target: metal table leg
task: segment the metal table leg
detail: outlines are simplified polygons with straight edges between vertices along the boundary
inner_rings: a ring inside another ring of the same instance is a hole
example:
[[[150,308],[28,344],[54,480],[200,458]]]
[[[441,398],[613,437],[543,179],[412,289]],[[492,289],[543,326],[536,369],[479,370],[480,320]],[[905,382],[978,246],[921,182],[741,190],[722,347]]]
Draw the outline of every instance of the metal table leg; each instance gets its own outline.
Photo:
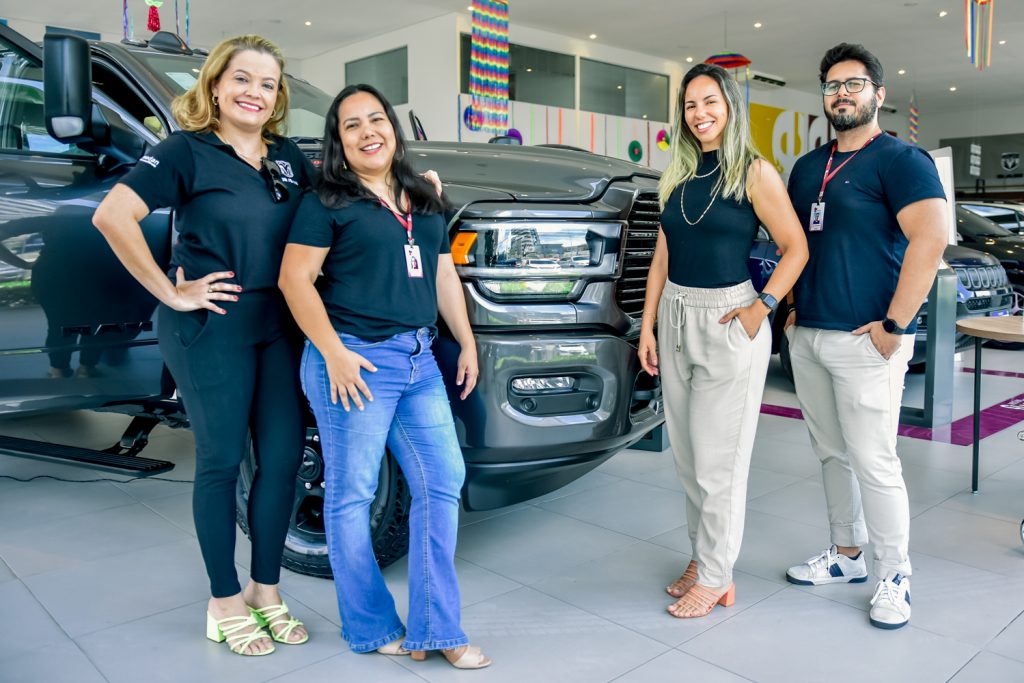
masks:
[[[982,340],[979,336],[975,338],[974,396],[973,442],[972,465],[972,493],[978,493],[979,448],[980,444],[980,398],[982,367]]]

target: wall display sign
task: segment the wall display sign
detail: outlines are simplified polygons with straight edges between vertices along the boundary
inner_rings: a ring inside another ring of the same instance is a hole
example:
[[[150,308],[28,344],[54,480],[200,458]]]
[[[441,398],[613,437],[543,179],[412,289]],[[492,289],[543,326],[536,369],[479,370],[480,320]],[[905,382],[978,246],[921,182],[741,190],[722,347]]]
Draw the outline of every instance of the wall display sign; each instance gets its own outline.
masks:
[[[970,146],[970,153],[969,174],[974,177],[980,177],[981,173],[981,162],[982,164],[981,154],[982,150],[981,145],[973,143]]]
[[[1020,153],[1003,153],[1001,156],[1001,168],[1008,173],[1012,173],[1018,169],[1020,165]]]

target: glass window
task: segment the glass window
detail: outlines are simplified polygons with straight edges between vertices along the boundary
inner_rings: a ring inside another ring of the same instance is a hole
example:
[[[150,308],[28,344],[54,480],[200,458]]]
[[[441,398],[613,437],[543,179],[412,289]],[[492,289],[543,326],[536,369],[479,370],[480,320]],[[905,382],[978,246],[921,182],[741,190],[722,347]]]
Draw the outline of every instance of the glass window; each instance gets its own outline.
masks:
[[[395,106],[408,103],[408,51],[406,46],[397,49],[346,63],[345,69],[346,85],[367,84],[374,86]]]
[[[510,44],[509,88],[510,100],[575,109],[575,60],[573,56],[514,44]],[[461,75],[460,92],[469,94],[469,76],[471,52],[471,34],[462,34],[460,46]]]
[[[29,153],[69,154],[79,156],[90,156],[86,152],[71,144],[61,142],[51,137],[47,131],[44,118],[42,68],[29,60],[14,47],[0,40],[0,150]]]
[[[668,121],[669,79],[667,75],[659,74],[581,58],[580,73],[580,108],[585,111],[659,121]]]

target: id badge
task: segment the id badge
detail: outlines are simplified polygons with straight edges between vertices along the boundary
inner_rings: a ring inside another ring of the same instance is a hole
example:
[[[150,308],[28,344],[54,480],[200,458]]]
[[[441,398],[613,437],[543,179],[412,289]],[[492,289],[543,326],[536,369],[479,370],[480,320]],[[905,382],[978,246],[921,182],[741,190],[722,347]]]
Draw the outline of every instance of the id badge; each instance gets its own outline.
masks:
[[[823,231],[823,223],[825,208],[825,202],[817,202],[812,204],[810,215],[809,228],[809,232],[818,232]]]
[[[407,245],[404,246],[406,265],[407,263],[407,273],[410,278],[423,278],[424,276],[419,245]]]

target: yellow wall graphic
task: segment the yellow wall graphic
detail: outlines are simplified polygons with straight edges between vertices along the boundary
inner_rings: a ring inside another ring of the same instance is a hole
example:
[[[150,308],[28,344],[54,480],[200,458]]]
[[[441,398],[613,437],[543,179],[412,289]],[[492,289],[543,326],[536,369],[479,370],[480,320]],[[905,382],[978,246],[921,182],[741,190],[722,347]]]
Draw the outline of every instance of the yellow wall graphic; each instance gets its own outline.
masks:
[[[756,103],[750,103],[750,119],[753,139],[760,152],[787,178],[797,158],[831,139],[832,132],[827,120],[824,116],[782,109]]]

